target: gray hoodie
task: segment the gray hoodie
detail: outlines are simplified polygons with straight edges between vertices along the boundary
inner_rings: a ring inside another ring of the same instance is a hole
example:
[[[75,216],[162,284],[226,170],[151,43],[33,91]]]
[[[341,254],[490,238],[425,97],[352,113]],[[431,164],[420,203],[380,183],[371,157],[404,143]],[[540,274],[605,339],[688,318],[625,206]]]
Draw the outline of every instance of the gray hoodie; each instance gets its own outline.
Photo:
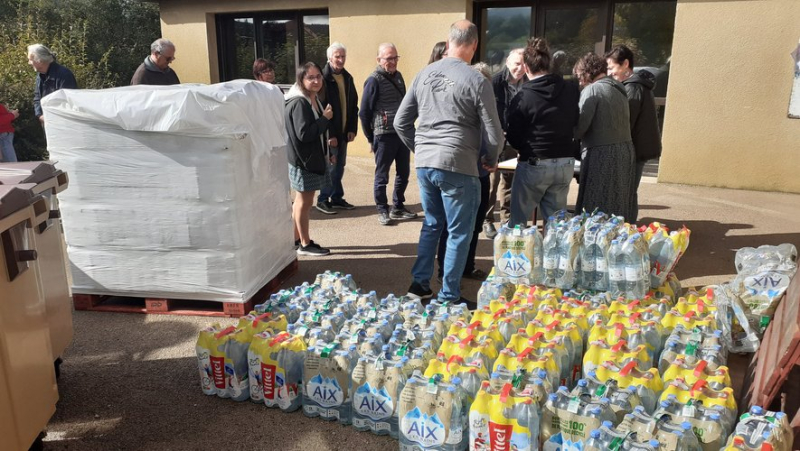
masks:
[[[490,165],[496,165],[500,147],[503,143],[503,133],[498,115],[492,86],[489,80],[468,65],[461,59],[449,57],[428,65],[417,75],[410,89],[403,99],[394,121],[394,128],[405,145],[415,151],[416,168],[434,168],[478,177],[478,161],[481,144],[481,128],[485,128],[488,147],[486,162]]]

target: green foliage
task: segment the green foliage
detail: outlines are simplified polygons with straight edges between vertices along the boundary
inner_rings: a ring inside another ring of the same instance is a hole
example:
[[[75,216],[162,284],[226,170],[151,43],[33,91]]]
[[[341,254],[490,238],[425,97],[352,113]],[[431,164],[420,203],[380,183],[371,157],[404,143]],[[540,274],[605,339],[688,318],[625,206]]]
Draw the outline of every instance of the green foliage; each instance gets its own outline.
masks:
[[[99,89],[128,84],[133,73],[149,52],[149,44],[161,35],[157,4],[127,0],[0,0],[0,101],[11,109],[18,108],[21,116],[15,121],[15,148],[20,160],[40,160],[47,157],[43,130],[33,112],[33,95],[36,73],[27,62],[27,45],[42,43],[56,53],[58,62],[73,71],[80,89]]]

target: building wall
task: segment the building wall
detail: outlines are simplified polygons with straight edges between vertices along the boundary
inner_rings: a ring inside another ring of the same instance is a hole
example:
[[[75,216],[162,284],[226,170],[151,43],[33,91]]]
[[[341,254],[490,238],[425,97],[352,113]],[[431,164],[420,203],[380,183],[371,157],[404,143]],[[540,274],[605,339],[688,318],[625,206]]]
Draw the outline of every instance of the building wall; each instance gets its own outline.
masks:
[[[348,49],[346,68],[353,76],[359,94],[365,79],[375,69],[378,44],[389,41],[395,44],[401,57],[398,68],[410,86],[415,74],[426,64],[435,43],[446,39],[450,24],[457,20],[471,17],[472,0],[431,0],[412,2],[398,2],[379,0],[283,0],[267,1],[245,0],[220,2],[216,0],[160,0],[162,34],[176,44],[177,58],[173,65],[183,82],[212,83],[219,81],[214,14],[222,13],[276,10],[329,9],[331,41],[341,41]],[[369,151],[367,141],[360,136],[350,148],[351,153],[367,155]]]
[[[787,119],[788,106],[793,80],[793,61],[789,55],[797,45],[800,33],[796,20],[800,17],[800,0],[732,0],[728,1],[678,0],[667,107],[663,134],[663,151],[658,181],[733,188],[800,193],[800,119]]]

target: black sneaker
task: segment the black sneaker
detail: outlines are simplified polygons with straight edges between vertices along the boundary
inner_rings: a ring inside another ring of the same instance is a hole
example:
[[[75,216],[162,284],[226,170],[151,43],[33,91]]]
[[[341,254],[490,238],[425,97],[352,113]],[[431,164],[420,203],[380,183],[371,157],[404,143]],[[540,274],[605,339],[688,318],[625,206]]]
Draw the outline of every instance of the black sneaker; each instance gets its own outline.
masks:
[[[497,231],[493,223],[487,223],[489,222],[483,224],[483,231],[485,235],[488,239],[494,239],[497,235]]]
[[[394,209],[390,212],[389,217],[396,220],[410,219],[414,219],[418,217],[418,215],[409,211],[405,208],[401,208],[399,209]]]
[[[332,201],[328,203],[333,209],[336,209],[351,210],[355,208],[355,206],[349,203],[346,200],[342,199],[338,201]]]
[[[300,239],[296,239],[294,245],[294,250],[298,250],[301,246],[301,241]]]
[[[385,226],[392,225],[393,221],[390,219],[390,215],[386,212],[379,212],[378,215],[378,219],[380,224]]]
[[[433,294],[432,290],[428,289],[424,289],[418,282],[413,282],[409,288],[406,296],[413,299],[419,299],[423,300],[432,298]]]
[[[297,251],[298,255],[319,256],[324,256],[330,254],[330,250],[322,247],[317,244],[312,240],[308,245],[304,246],[301,245]]]
[[[328,215],[333,215],[338,213],[333,209],[333,208],[330,202],[326,201],[322,201],[324,202],[318,202],[316,205],[316,209],[321,212]]]
[[[463,275],[464,278],[481,281],[485,281],[488,276],[488,275],[485,271],[476,268],[471,271],[465,272]]]

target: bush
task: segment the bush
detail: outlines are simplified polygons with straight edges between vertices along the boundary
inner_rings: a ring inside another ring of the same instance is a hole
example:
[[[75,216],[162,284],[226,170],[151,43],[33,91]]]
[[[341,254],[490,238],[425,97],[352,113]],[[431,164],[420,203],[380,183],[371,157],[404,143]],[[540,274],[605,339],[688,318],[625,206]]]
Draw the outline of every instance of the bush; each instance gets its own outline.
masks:
[[[58,62],[67,67],[74,73],[79,87],[83,89],[99,89],[127,85],[134,71],[149,52],[149,44],[161,35],[157,5],[131,0],[0,0],[0,102],[12,109],[19,109],[20,116],[15,122],[15,149],[20,160],[40,160],[48,158],[43,130],[33,112],[33,95],[36,73],[27,62],[27,45],[40,42],[56,53]]]

